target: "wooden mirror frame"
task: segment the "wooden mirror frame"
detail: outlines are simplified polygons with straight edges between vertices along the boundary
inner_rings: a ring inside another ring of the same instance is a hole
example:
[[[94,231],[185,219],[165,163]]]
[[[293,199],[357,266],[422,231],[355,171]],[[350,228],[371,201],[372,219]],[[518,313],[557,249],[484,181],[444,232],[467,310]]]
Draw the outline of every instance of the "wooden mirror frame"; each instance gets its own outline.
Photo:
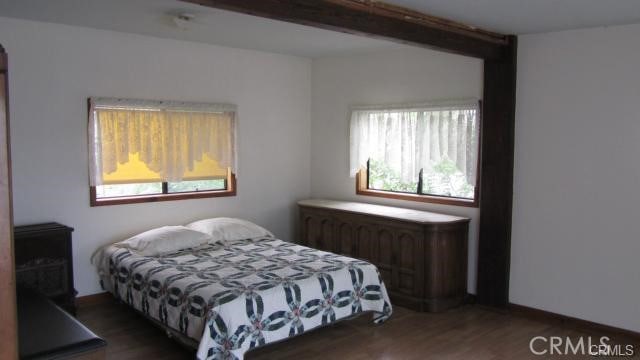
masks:
[[[8,60],[5,50],[0,44],[0,325],[0,339],[2,339],[2,346],[0,346],[0,359],[17,359],[18,355],[17,328],[17,317],[13,237],[12,197],[11,180],[9,113],[8,88]]]

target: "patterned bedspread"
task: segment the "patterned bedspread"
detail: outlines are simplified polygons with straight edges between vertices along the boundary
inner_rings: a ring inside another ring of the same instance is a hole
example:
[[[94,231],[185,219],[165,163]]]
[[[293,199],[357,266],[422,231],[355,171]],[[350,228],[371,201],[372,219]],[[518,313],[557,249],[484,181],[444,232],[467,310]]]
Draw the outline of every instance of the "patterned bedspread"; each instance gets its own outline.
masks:
[[[284,339],[323,325],[367,311],[372,311],[376,323],[384,321],[391,315],[391,305],[384,285],[375,266],[367,262],[313,249],[271,238],[229,242],[184,250],[159,257],[146,257],[115,246],[104,248],[99,266],[103,286],[118,298],[150,317],[200,343],[197,354],[199,359],[242,359],[245,352],[255,347]]]

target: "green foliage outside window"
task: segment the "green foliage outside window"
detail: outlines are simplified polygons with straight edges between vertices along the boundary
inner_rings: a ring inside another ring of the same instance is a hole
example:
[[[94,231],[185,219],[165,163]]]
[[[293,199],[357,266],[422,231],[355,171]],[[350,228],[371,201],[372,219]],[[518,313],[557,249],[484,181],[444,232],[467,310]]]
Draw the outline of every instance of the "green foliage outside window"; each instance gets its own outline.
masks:
[[[456,166],[455,163],[447,158],[444,158],[441,162],[433,166],[433,172],[423,176],[423,194],[428,194],[448,196],[463,198],[473,199],[474,195],[474,186],[468,183],[467,179]]]
[[[217,179],[215,180],[205,180],[189,181],[185,181],[174,183],[168,183],[168,187],[169,193],[180,192],[189,192],[211,190],[221,190],[225,189],[225,181],[222,179]]]
[[[130,196],[135,195],[143,195],[162,194],[162,183],[158,182],[159,183],[145,183],[123,184],[101,185],[96,187],[96,192],[97,198]]]
[[[417,193],[417,182],[402,182],[400,175],[385,163],[381,161],[370,159],[369,162],[369,187],[373,189],[382,190],[413,193]]]
[[[457,167],[454,162],[445,157],[439,163],[434,165],[430,171],[425,170],[422,179],[422,194],[430,195],[447,196],[471,199],[474,197],[474,186],[468,183],[467,179]],[[402,180],[400,174],[382,161],[370,159],[369,164],[369,175],[368,184],[371,189],[397,192],[418,193],[418,179],[414,182],[407,182]]]
[[[129,196],[162,194],[162,182],[155,183],[144,183],[122,184],[96,186],[96,190],[97,198],[103,198]],[[200,180],[192,181],[172,182],[168,183],[168,193],[192,192],[212,190],[225,190],[225,179],[216,179],[214,180]]]

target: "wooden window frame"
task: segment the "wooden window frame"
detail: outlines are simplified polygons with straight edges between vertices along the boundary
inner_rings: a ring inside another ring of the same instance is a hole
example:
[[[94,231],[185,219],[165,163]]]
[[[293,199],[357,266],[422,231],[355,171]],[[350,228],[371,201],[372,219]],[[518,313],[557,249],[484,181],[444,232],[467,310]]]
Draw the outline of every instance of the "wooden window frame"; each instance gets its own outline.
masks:
[[[468,199],[452,197],[412,193],[389,191],[369,188],[368,181],[369,176],[368,169],[361,168],[356,175],[356,194],[359,195],[386,198],[390,199],[411,201],[427,203],[432,203],[476,208],[479,207],[479,176],[476,180],[476,185],[474,189],[474,199]]]
[[[226,189],[220,190],[210,190],[168,193],[168,182],[162,182],[163,193],[159,194],[125,196],[113,197],[97,198],[96,187],[90,185],[90,203],[91,207],[101,206],[118,205],[141,203],[194,199],[222,197],[235,196],[237,193],[237,184],[235,174],[229,171],[228,177],[224,180]]]
[[[477,111],[478,127],[478,136],[476,170],[476,183],[474,189],[474,195],[473,199],[467,199],[440,195],[413,193],[409,193],[375,189],[369,188],[369,162],[367,162],[367,168],[361,168],[356,174],[356,194],[359,195],[386,198],[391,199],[440,204],[475,208],[479,208],[480,202],[481,161],[482,139],[482,129],[483,125],[482,116],[482,101],[479,101]]]

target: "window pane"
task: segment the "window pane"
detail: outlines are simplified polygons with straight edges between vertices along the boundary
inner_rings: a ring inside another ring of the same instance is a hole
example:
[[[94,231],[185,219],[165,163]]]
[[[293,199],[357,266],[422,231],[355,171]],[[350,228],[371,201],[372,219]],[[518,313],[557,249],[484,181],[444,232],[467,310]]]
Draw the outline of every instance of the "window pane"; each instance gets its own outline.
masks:
[[[475,184],[471,184],[468,179],[457,167],[455,163],[447,159],[443,159],[442,161],[434,166],[432,172],[423,174],[423,185],[422,194],[453,197],[469,199],[474,199]]]
[[[389,191],[402,192],[417,193],[417,182],[412,182],[402,181],[399,173],[395,171],[387,164],[382,161],[371,159],[369,162],[369,188],[371,189]]]
[[[210,104],[175,101],[158,101],[112,98],[91,98],[89,116],[89,143],[91,206],[122,204],[141,202],[164,201],[206,197],[235,196],[236,190],[231,183],[236,153],[236,106],[229,104]],[[122,185],[95,186],[95,184],[126,184]],[[167,146],[176,142],[181,146]],[[199,181],[195,179],[220,179]]]
[[[168,193],[185,192],[208,191],[211,190],[225,190],[226,188],[224,179],[215,179],[213,180],[198,180],[194,181],[170,182],[168,184]]]
[[[162,193],[162,183],[158,182],[159,183],[144,183],[128,184],[106,185],[96,186],[96,198],[131,196],[141,195],[160,194]]]
[[[361,166],[364,158],[369,160],[369,174],[368,185],[370,189],[386,191],[417,193],[429,195],[470,199],[474,199],[477,174],[479,133],[478,105],[470,104],[458,108],[451,106],[439,108],[413,108],[402,109],[353,111],[351,129],[352,137],[352,160],[359,162],[352,167]],[[422,184],[418,190],[420,179]]]

